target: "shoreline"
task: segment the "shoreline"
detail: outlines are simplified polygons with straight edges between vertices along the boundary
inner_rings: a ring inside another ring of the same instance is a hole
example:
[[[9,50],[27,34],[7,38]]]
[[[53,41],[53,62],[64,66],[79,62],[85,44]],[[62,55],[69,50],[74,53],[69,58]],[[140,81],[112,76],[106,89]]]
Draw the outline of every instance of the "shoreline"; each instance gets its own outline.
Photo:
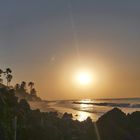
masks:
[[[28,103],[29,103],[32,110],[34,110],[38,109],[42,112],[57,112],[59,117],[61,118],[62,117],[64,113],[72,114],[73,118],[73,120],[83,121],[87,119],[89,116],[94,122],[96,121],[104,114],[110,110],[114,108],[115,107],[99,106],[94,106],[94,111],[88,111],[81,108],[82,109],[73,108],[67,104],[61,104],[57,103],[57,101],[28,101]],[[140,110],[136,110],[133,108],[123,108],[117,107],[127,114],[130,113],[137,111],[138,111]]]
[[[70,108],[66,108],[58,106],[52,105],[54,103],[50,102],[52,103],[48,102],[49,103],[42,101],[43,102],[39,101],[35,102],[36,101],[28,101],[28,103],[29,103],[32,110],[34,110],[38,109],[42,112],[57,112],[59,117],[61,118],[62,117],[64,113],[72,114],[73,118],[73,120],[83,121],[87,119],[89,116],[93,121],[97,121],[99,117],[99,116],[94,113],[84,112],[86,111],[80,111]]]

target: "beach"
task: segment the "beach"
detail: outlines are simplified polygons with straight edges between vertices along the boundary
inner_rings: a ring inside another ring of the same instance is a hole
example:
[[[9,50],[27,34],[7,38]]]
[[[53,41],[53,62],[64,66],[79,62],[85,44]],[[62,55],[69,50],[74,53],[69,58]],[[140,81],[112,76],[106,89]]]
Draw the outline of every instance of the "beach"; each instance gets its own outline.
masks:
[[[90,99],[80,100],[67,100],[49,101],[33,102],[29,102],[30,105],[33,110],[36,109],[40,109],[41,112],[48,112],[53,111],[51,112],[57,111],[60,117],[66,112],[72,114],[74,120],[84,121],[85,120],[89,117],[94,121],[97,121],[99,117],[100,117],[108,111],[114,108],[115,107],[119,108],[124,112],[127,114],[136,111],[140,111],[140,99],[138,98],[130,98],[128,99],[102,99],[94,100]]]

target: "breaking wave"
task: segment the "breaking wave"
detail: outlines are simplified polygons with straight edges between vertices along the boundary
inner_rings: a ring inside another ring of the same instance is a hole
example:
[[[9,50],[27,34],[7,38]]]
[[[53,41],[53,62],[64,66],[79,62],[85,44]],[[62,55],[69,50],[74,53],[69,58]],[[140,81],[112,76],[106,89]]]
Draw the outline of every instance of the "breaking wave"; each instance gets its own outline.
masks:
[[[140,104],[126,103],[116,103],[108,102],[96,103],[92,103],[88,102],[90,103],[81,102],[77,101],[79,102],[73,102],[73,104],[85,104],[90,105],[103,106],[116,107],[130,108],[140,108]]]

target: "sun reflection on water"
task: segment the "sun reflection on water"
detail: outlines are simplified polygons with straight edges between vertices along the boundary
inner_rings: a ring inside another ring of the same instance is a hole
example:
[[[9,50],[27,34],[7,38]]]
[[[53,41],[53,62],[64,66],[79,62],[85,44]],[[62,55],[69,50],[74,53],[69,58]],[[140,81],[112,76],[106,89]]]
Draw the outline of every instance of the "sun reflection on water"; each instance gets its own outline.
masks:
[[[89,105],[85,104],[80,104],[80,107],[81,111],[78,111],[77,114],[77,118],[79,121],[83,121],[87,119],[89,117],[91,117],[91,113],[85,112],[81,110],[85,110],[84,109],[89,107]]]
[[[79,103],[80,111],[77,111],[76,119],[80,121],[84,121],[85,120],[89,117],[93,120],[96,120],[97,119],[97,115],[94,113],[90,113],[91,109],[93,109],[93,105],[87,104],[93,102],[93,100],[87,99],[86,100],[82,100],[80,101],[81,103],[80,105]],[[87,112],[88,111],[90,112]]]
[[[90,114],[86,112],[80,111],[79,110],[77,116],[78,114],[77,119],[77,120],[82,121],[86,120],[89,116],[90,118]]]
[[[80,104],[80,108],[83,109],[84,108],[88,108],[90,106],[86,104]]]

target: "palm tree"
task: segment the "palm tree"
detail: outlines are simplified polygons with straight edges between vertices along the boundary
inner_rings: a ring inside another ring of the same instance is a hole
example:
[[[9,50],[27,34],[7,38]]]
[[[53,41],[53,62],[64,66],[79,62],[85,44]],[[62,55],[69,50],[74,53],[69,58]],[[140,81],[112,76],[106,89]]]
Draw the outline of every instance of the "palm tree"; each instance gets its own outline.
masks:
[[[27,82],[23,81],[22,80],[20,88],[23,90],[26,90],[26,83]]]
[[[33,88],[30,93],[32,97],[36,97],[36,92],[35,88]]]
[[[5,72],[7,74],[13,73],[11,72],[13,71],[9,68],[7,68]]]
[[[34,84],[33,82],[29,82],[28,85],[30,88],[30,93],[33,88]]]
[[[9,85],[13,77],[12,74],[11,76],[12,70],[9,68],[7,68],[6,71],[3,72],[6,77],[7,83],[7,87]]]
[[[15,91],[18,97],[20,97],[24,98],[26,95],[26,82],[24,81],[22,81],[21,84],[16,84],[15,87]]]
[[[18,91],[19,91],[20,87],[20,85],[18,84],[15,85],[15,90]]]
[[[6,76],[7,82],[7,86],[10,86],[10,83],[13,77],[11,74],[9,74]]]

